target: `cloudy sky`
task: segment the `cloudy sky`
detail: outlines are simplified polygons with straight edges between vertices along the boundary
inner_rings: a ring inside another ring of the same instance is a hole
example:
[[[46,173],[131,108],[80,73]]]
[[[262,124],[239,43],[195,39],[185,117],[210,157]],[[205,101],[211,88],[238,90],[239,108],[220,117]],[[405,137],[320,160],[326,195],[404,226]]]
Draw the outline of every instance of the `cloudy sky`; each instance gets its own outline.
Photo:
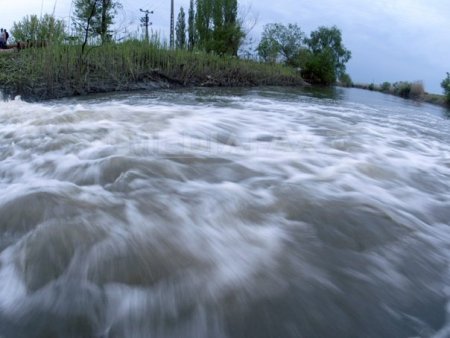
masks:
[[[240,0],[241,13],[245,18],[247,29],[252,28],[249,35],[254,41],[258,41],[264,25],[271,22],[297,23],[307,34],[321,25],[337,25],[342,31],[346,47],[352,51],[353,56],[347,67],[348,71],[355,82],[374,83],[403,80],[411,81],[420,80],[424,82],[427,91],[441,93],[440,82],[450,70],[450,0],[265,0]],[[136,32],[141,8],[155,11],[151,18],[153,29],[163,36],[167,36],[170,16],[170,0],[122,0],[123,8],[118,19],[118,36]],[[0,14],[0,26],[7,28],[27,14],[55,13],[57,17],[69,21],[72,0],[0,0],[2,4]],[[187,8],[190,0],[175,0],[176,11],[181,6]]]

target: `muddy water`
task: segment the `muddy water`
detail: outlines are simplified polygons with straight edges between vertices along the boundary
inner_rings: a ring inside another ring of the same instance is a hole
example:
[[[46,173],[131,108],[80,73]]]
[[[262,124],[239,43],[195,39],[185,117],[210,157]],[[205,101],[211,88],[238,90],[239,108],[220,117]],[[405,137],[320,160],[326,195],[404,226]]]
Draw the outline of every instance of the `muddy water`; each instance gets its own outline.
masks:
[[[255,90],[197,90],[128,94],[29,104],[18,100],[0,103],[0,337],[449,337],[450,173],[450,123],[440,109],[374,93],[352,90],[304,91],[293,89],[270,88]]]

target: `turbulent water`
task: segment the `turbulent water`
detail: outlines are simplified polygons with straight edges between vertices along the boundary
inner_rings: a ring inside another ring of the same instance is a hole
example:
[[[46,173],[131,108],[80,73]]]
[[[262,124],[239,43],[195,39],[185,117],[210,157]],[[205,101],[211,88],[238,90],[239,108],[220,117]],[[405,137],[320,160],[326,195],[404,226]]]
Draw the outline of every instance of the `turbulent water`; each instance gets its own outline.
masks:
[[[440,109],[360,90],[303,91],[295,89],[270,88],[254,90],[197,90],[128,94],[31,104],[17,100],[0,103],[0,337],[404,337],[450,337],[450,122]]]

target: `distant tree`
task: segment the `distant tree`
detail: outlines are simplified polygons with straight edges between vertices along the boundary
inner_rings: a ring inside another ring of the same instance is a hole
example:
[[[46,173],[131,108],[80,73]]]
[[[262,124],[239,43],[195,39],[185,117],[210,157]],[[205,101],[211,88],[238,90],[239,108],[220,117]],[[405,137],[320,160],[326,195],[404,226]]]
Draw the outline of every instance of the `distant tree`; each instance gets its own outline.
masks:
[[[193,50],[195,46],[196,35],[195,20],[194,0],[190,0],[190,4],[188,16],[188,46],[189,50]]]
[[[110,33],[109,29],[114,22],[114,19],[118,9],[122,7],[119,1],[109,0],[75,0],[74,5],[74,24],[76,29],[83,34],[83,37],[86,42],[88,37],[100,37],[102,44],[110,40]]]
[[[351,59],[351,52],[345,48],[343,44],[341,31],[335,26],[330,28],[321,26],[315,31],[310,34],[310,38],[306,39],[307,45],[314,55],[319,55],[325,53],[327,58],[331,57],[334,69],[335,75],[338,78],[345,73],[346,67],[346,63]]]
[[[353,86],[353,82],[349,74],[347,73],[343,73],[339,78],[339,82],[342,86],[347,87],[351,87]]]
[[[197,0],[197,5],[196,10],[195,21],[197,44],[198,47],[208,52],[213,52],[222,55],[227,54],[237,56],[238,50],[245,36],[241,23],[238,17],[238,4],[237,0]]]
[[[196,0],[195,26],[197,34],[198,42],[198,48],[204,49],[208,52],[210,42],[211,38],[211,18],[212,10],[211,1],[207,0]]]
[[[16,41],[48,41],[54,43],[59,43],[63,42],[65,35],[65,26],[63,21],[56,19],[53,15],[46,14],[40,18],[35,15],[27,16],[18,22],[14,22],[11,34]]]
[[[183,7],[181,7],[178,15],[176,27],[176,47],[180,49],[184,49],[186,46],[186,22],[185,13]]]
[[[446,97],[447,103],[449,103],[450,105],[450,73],[447,72],[447,76],[441,83],[441,87],[444,89],[444,93]]]
[[[383,82],[380,87],[381,91],[384,92],[388,92],[390,91],[392,86],[390,82]]]
[[[300,27],[295,24],[289,24],[286,26],[279,23],[275,23],[273,24],[269,24],[264,27],[262,38],[257,48],[258,55],[266,62],[273,63],[280,61],[293,65],[301,50],[304,46],[304,42],[305,36]]]

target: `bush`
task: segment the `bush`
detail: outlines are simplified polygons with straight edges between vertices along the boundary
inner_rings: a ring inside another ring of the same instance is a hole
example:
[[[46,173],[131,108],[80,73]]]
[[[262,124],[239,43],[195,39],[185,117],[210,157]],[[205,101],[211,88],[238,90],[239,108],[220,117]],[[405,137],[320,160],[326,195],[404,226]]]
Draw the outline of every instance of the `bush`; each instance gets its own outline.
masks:
[[[353,82],[349,74],[345,73],[341,75],[339,79],[340,84],[345,87],[351,87],[353,86]]]
[[[336,80],[336,69],[334,65],[334,61],[332,55],[326,51],[321,53],[305,53],[305,60],[304,65],[302,68],[301,74],[304,79],[311,83],[319,84],[324,85],[328,85],[333,84]]]
[[[368,87],[369,90],[371,91],[375,90],[375,86],[372,82]]]
[[[422,81],[416,81],[410,85],[410,89],[409,98],[412,99],[421,99],[424,97],[425,93],[424,87]]]
[[[409,98],[411,90],[411,83],[401,81],[403,82],[398,82],[394,83],[393,88],[394,94],[404,98]]]
[[[444,89],[444,93],[446,97],[447,103],[449,103],[450,105],[450,73],[447,72],[447,76],[441,83],[441,87]]]
[[[384,92],[389,92],[391,89],[391,83],[389,82],[383,82],[381,85],[381,91]]]
[[[23,18],[20,22],[14,22],[11,33],[15,41],[44,41],[56,43],[60,43],[64,41],[65,33],[64,34],[65,27],[64,22],[51,15],[45,14],[43,17],[39,18],[35,15],[27,16]]]
[[[422,82],[420,81],[412,82],[414,83],[408,82],[402,82],[404,81],[400,82],[394,83],[393,88],[393,92],[394,94],[407,99],[421,99],[424,97],[425,93],[424,87]]]

